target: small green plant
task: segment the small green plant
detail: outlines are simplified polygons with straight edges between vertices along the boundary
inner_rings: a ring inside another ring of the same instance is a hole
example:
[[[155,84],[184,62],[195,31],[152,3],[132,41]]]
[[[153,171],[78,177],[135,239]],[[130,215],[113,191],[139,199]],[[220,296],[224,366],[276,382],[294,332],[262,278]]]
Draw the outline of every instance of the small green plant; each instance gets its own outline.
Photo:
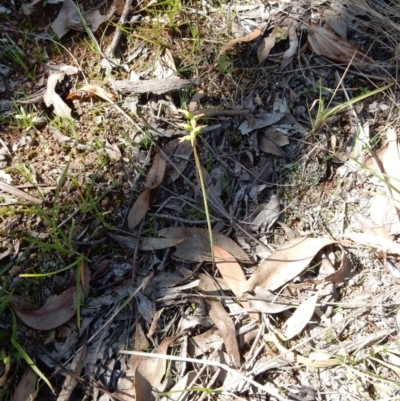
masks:
[[[26,131],[27,132],[31,130],[32,129],[36,131],[37,131],[35,127],[34,121],[34,117],[31,113],[27,113],[25,109],[21,106],[20,105],[18,113],[14,115],[14,117],[18,122],[20,127]]]
[[[218,59],[218,64],[216,68],[219,73],[224,74],[230,77],[232,77],[233,69],[232,65],[228,61],[227,57],[225,55],[221,55]]]
[[[0,40],[0,48],[5,57],[6,57],[17,65],[22,68],[26,77],[33,81],[35,78],[35,69],[30,68],[27,64],[26,60],[26,56],[24,50],[19,47],[7,34],[6,37]]]
[[[338,105],[332,108],[326,107],[321,93],[322,89],[321,87],[320,91],[320,95],[319,99],[315,100],[311,106],[310,111],[317,105],[318,109],[317,108],[316,116],[313,122],[313,133],[318,132],[322,127],[327,119],[333,116],[347,108],[347,107],[352,105],[371,96],[375,95],[391,87],[394,84],[388,84],[375,90],[364,93],[360,95]]]

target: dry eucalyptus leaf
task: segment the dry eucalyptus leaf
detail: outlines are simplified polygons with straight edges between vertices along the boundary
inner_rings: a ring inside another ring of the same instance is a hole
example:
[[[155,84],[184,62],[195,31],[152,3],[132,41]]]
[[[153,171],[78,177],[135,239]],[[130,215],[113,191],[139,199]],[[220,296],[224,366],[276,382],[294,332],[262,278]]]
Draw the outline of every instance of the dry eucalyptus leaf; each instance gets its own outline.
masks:
[[[308,323],[312,317],[314,313],[318,297],[317,295],[313,295],[301,304],[296,310],[293,314],[286,322],[284,326],[284,335],[286,339],[290,339],[301,333]]]
[[[372,218],[374,223],[376,223],[375,227],[379,227],[385,234],[387,239],[392,239],[388,236],[398,235],[400,232],[400,222],[399,213],[396,208],[393,201],[382,194],[383,195],[376,195],[372,197],[370,205],[370,215]]]
[[[174,256],[182,259],[197,262],[212,261],[209,235],[208,230],[199,228],[181,227],[169,227],[159,231],[160,236],[168,238],[172,238],[183,239],[183,241],[176,246],[176,250]],[[220,233],[213,232],[213,241],[215,245],[227,251],[237,260],[243,263],[252,263],[246,253],[232,240],[226,236]]]
[[[298,51],[298,38],[296,30],[298,25],[297,21],[292,21],[290,25],[288,33],[289,35],[289,48],[284,52],[283,57],[280,69],[282,71],[291,64]]]
[[[108,91],[96,85],[85,85],[77,91],[73,92],[68,95],[67,99],[71,99],[77,97],[78,92],[83,92],[83,91],[91,93],[103,99],[103,100],[115,102],[117,100],[115,95]]]
[[[147,189],[139,195],[129,212],[127,220],[128,222],[128,229],[132,230],[137,227],[146,215],[150,207],[150,199],[151,189]]]
[[[43,99],[47,107],[54,106],[54,113],[58,116],[65,118],[71,119],[71,110],[67,104],[62,100],[60,96],[56,93],[55,88],[58,82],[60,82],[65,78],[65,73],[61,72],[56,72],[51,74],[48,78],[46,94],[45,92]]]
[[[166,168],[166,161],[159,151],[157,151],[154,157],[153,163],[146,177],[146,188],[151,189],[157,188],[161,184],[163,180]]]
[[[257,49],[257,53],[258,61],[261,64],[268,56],[275,44],[278,30],[281,24],[282,20],[278,22],[277,23],[273,30],[268,37],[264,38],[262,38],[261,42]]]
[[[286,310],[291,309],[296,307],[296,305],[290,305],[291,299],[282,297],[277,295],[266,289],[258,286],[254,288],[255,297],[249,295],[249,300],[251,307],[262,313],[267,313],[271,314],[280,313]],[[284,304],[278,302],[280,302],[286,303]]]
[[[379,235],[363,233],[350,233],[345,236],[357,243],[373,248],[377,249],[385,253],[394,254],[400,255],[400,244],[393,241],[387,239]]]
[[[230,41],[221,48],[218,54],[217,59],[222,55],[228,50],[232,48],[236,43],[250,42],[254,40],[260,36],[262,32],[262,28],[258,27],[252,32],[250,34],[240,38],[234,39]]]
[[[156,401],[156,398],[152,390],[160,386],[164,375],[167,364],[167,359],[151,358],[150,353],[148,358],[143,358],[136,368],[135,375],[135,397],[136,401]],[[177,339],[174,337],[166,337],[157,349],[157,354],[166,354],[170,344]]]
[[[180,175],[184,170],[193,153],[193,148],[188,140],[180,138],[176,138],[168,143],[163,147],[163,151],[167,153],[171,160],[174,164],[174,166],[169,162],[166,169],[166,174],[174,181],[180,177]]]
[[[284,143],[285,145],[289,143],[288,137],[275,131],[268,134],[262,134],[262,133],[258,135],[258,141],[259,149],[266,153],[272,154],[279,157],[289,157],[284,151],[280,149],[280,146],[285,146],[278,143]]]
[[[327,9],[323,11],[323,18],[329,25],[342,39],[346,40],[347,38],[347,25],[346,23],[340,15],[335,10],[329,9]]]
[[[335,243],[333,240],[313,238],[297,238],[290,241],[286,244],[280,247],[267,258],[259,267],[256,272],[252,275],[243,289],[243,292],[251,292],[257,286],[261,286],[272,291],[274,291],[303,272],[311,261],[319,251],[319,250],[328,245]]]
[[[85,30],[85,25],[81,18],[83,17],[86,23],[91,30],[91,31],[95,32],[103,22],[111,18],[114,12],[114,7],[111,8],[107,15],[101,15],[99,11],[95,9],[88,10],[82,13],[82,17],[75,3],[71,0],[64,0],[63,5],[56,19],[51,25],[54,32],[55,32],[59,39],[72,29],[83,31]]]
[[[357,65],[359,68],[374,64],[374,60],[368,56],[351,43],[343,39],[328,28],[315,25],[311,25],[308,29],[308,41],[313,51],[317,54],[326,58],[346,65],[350,64]]]
[[[206,298],[206,303],[210,306],[209,314],[215,325],[220,331],[223,338],[226,350],[235,366],[240,368],[240,355],[235,326],[231,318],[222,305],[219,300],[208,298]],[[206,295],[210,295],[214,296],[219,294],[218,288],[212,278],[204,274],[200,274],[200,278],[199,289]]]
[[[139,243],[139,250],[147,251],[164,249],[172,247],[178,244],[183,241],[181,239],[161,238],[151,238],[153,237],[145,238],[141,237]],[[109,232],[108,233],[109,236],[119,242],[121,246],[132,250],[136,250],[137,246],[138,239],[133,237],[119,235]]]
[[[243,135],[247,134],[257,129],[261,129],[274,124],[280,121],[287,113],[266,113],[264,114],[257,114],[254,121],[254,124],[250,125],[247,119],[239,126],[239,129]]]
[[[10,305],[18,317],[28,326],[38,330],[50,330],[58,327],[65,323],[73,317],[76,311],[75,307],[76,301],[76,287],[70,287],[59,295],[52,295],[48,298],[43,306],[35,310],[31,309],[35,307],[32,303],[27,309],[27,304],[21,300],[21,298],[13,296],[10,300]]]
[[[37,375],[29,366],[25,371],[16,388],[12,397],[11,401],[26,401],[35,400],[38,390],[36,387]]]

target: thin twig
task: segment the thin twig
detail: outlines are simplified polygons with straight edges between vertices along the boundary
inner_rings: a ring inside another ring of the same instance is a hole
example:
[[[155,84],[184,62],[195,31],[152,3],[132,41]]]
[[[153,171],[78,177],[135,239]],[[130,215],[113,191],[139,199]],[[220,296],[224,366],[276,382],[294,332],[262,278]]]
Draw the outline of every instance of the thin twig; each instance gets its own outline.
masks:
[[[1,181],[0,182],[0,190],[4,191],[15,196],[22,198],[30,202],[37,204],[42,204],[43,200],[32,196],[8,184]]]
[[[138,351],[119,350],[119,354],[126,354],[150,358],[166,359],[166,360],[183,362],[192,363],[196,363],[204,365],[213,366],[222,369],[231,374],[238,377],[238,380],[243,380],[262,391],[282,401],[291,401],[287,398],[282,396],[275,390],[267,387],[248,377],[234,369],[229,367],[226,365],[216,361],[205,360],[201,360],[193,358],[188,358],[170,355],[161,354],[153,353],[149,353]]]

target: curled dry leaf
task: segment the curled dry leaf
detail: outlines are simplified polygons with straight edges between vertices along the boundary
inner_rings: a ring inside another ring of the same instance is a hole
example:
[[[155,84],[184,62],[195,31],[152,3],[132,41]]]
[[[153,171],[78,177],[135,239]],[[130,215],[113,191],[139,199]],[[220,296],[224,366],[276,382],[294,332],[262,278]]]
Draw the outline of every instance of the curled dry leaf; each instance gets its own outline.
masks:
[[[308,40],[312,49],[316,54],[346,65],[350,64],[357,65],[359,68],[374,64],[374,60],[361,51],[356,46],[337,35],[331,30],[327,28],[315,25],[310,25],[308,32]]]
[[[141,360],[138,365],[135,372],[135,399],[138,401],[155,401],[156,398],[152,390],[160,386],[164,375],[167,363],[167,358],[165,359],[151,358],[151,354],[149,357]],[[157,349],[157,354],[166,354],[168,349],[169,345],[175,341],[177,337],[166,337]]]
[[[190,142],[182,138],[176,138],[169,142],[163,147],[163,151],[167,153],[171,160],[174,164],[168,163],[166,170],[166,174],[170,177],[172,181],[175,181],[185,169],[187,164],[190,159],[193,152],[193,148]]]
[[[156,188],[162,183],[164,176],[166,168],[166,161],[159,151],[157,151],[154,157],[152,165],[146,177],[146,189],[152,189]]]
[[[172,247],[178,244],[183,241],[181,239],[161,238],[140,238],[139,243],[139,250],[147,251],[164,249]],[[108,232],[109,236],[119,242],[122,247],[133,250],[137,248],[138,239],[133,237],[123,236]]]
[[[138,226],[143,219],[147,213],[150,207],[150,198],[151,190],[147,189],[140,194],[130,210],[127,219],[128,223],[128,227],[131,231]]]
[[[12,397],[11,401],[24,401],[35,400],[38,390],[36,387],[37,375],[29,366],[25,371],[21,379],[18,383],[17,387]]]
[[[270,52],[274,46],[276,41],[278,30],[281,25],[283,21],[283,19],[281,19],[281,20],[277,22],[273,30],[268,37],[262,39],[261,43],[258,47],[257,52],[258,60],[260,64],[267,58]]]
[[[284,326],[284,335],[286,339],[290,339],[299,334],[306,326],[314,313],[318,297],[317,295],[313,295],[301,304],[296,310],[293,314],[286,322]]]
[[[60,82],[65,78],[65,73],[61,72],[55,72],[50,75],[48,79],[46,92],[43,97],[43,99],[47,107],[54,106],[54,113],[58,116],[65,118],[71,119],[71,110],[67,104],[62,100],[60,96],[56,93],[55,88],[58,82]]]
[[[179,227],[169,227],[159,231],[160,236],[168,238],[178,238],[184,240],[176,246],[176,250],[173,255],[179,258],[195,262],[212,261],[210,247],[210,242],[208,230],[199,228]],[[221,233],[213,232],[213,241],[215,245],[229,252],[234,258],[232,261],[237,260],[243,263],[252,263],[246,253],[231,239]]]
[[[274,124],[281,120],[287,113],[264,113],[256,115],[254,120],[254,124],[249,124],[248,120],[244,121],[239,127],[239,129],[243,135],[247,134],[257,129],[263,128]]]
[[[237,340],[235,326],[231,318],[218,299],[206,298],[206,302],[210,308],[209,313],[210,316],[216,326],[220,330],[225,346],[226,350],[232,361],[236,367],[240,367],[240,355],[238,342]],[[200,279],[199,288],[204,294],[213,296],[218,295],[219,291],[217,286],[211,278],[204,274],[200,274]]]
[[[234,39],[230,41],[221,48],[218,54],[217,59],[222,55],[228,50],[232,48],[236,43],[250,42],[254,40],[260,36],[262,32],[262,28],[263,27],[259,26],[252,32],[250,34],[240,38]]]
[[[77,91],[73,92],[68,95],[67,99],[71,99],[76,98],[78,93],[83,91],[91,93],[103,99],[103,100],[115,102],[117,100],[115,95],[96,85],[85,85]]]
[[[282,71],[291,64],[298,50],[298,39],[296,30],[297,28],[298,23],[294,21],[292,21],[290,25],[288,33],[289,35],[289,48],[284,52],[283,57],[280,69]]]
[[[38,330],[50,330],[58,327],[65,323],[74,316],[76,311],[75,309],[76,287],[70,287],[59,295],[53,295],[48,298],[43,306],[35,310],[32,309],[36,307],[33,303],[29,305],[20,298],[15,296],[10,299],[10,305],[18,317],[28,326]]]
[[[261,264],[256,272],[249,279],[243,289],[243,292],[251,292],[257,286],[261,286],[272,291],[274,291],[303,272],[319,250],[328,245],[335,243],[333,240],[312,238],[295,238],[279,248],[274,252]]]
[[[242,296],[241,288],[246,281],[246,278],[243,271],[241,267],[234,257],[228,252],[222,248],[214,245],[215,264],[224,280],[228,285],[231,291],[238,297]],[[250,309],[251,307],[248,301],[240,301],[241,306],[246,309]],[[254,318],[257,322],[259,319],[258,313],[249,313],[250,317]]]

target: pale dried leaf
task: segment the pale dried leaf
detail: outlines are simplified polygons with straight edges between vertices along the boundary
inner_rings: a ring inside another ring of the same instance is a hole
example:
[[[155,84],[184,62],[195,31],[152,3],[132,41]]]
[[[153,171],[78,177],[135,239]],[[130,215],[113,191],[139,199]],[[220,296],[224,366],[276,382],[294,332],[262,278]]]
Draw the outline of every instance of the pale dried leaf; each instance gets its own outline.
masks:
[[[167,153],[171,160],[174,164],[174,166],[169,162],[166,170],[166,174],[174,181],[180,177],[180,173],[182,173],[191,157],[193,152],[193,148],[191,145],[190,141],[180,138],[176,138],[168,143],[163,147],[163,151]]]
[[[159,151],[157,151],[154,157],[153,163],[147,175],[146,180],[146,188],[151,189],[157,188],[161,184],[163,180],[166,168],[166,161]]]
[[[18,317],[28,326],[38,330],[48,330],[56,328],[67,322],[69,320],[75,315],[76,291],[76,287],[70,287],[59,295],[52,295],[48,298],[43,306],[35,310],[31,310],[34,305],[32,303],[28,311],[26,307],[27,305],[18,297],[12,297],[10,300],[10,305]]]
[[[61,388],[57,401],[68,401],[73,391],[78,383],[77,377],[81,376],[82,367],[82,363],[86,353],[86,344],[83,345],[74,357],[68,370],[74,374],[68,374]]]
[[[284,52],[283,57],[280,69],[282,71],[291,64],[298,51],[298,38],[296,30],[298,25],[297,21],[292,21],[290,25],[288,33],[289,35],[289,48]]]
[[[182,239],[170,238],[152,238],[154,237],[145,238],[141,237],[139,243],[139,250],[148,251],[164,249],[169,248],[175,246],[183,241]],[[137,247],[137,238],[119,235],[109,232],[108,231],[108,235],[120,243],[120,245],[129,249],[135,250]]]
[[[279,157],[288,157],[285,152],[281,150],[279,146],[283,146],[275,142],[274,139],[270,139],[272,135],[263,134],[261,133],[258,137],[258,141],[259,149],[266,153],[272,154]],[[279,135],[283,137],[288,138],[286,136],[278,133],[279,134],[274,136],[278,138],[279,141]]]
[[[280,247],[267,258],[259,267],[255,273],[251,276],[242,292],[251,292],[257,286],[261,286],[272,291],[277,289],[303,272],[314,257],[322,248],[336,242],[332,240],[312,238],[297,238]]]
[[[153,320],[155,312],[153,303],[143,294],[139,291],[135,296],[137,303],[137,309],[140,314],[143,318],[148,324],[151,324]]]
[[[301,304],[296,310],[293,314],[286,322],[284,326],[284,335],[286,339],[290,339],[301,333],[308,323],[312,317],[314,313],[318,297],[317,295],[313,295]]]
[[[167,359],[151,358],[150,354],[148,358],[143,358],[136,368],[135,377],[135,397],[136,401],[155,401],[156,399],[152,389],[160,386],[162,378],[164,376],[167,363]],[[166,337],[157,349],[157,354],[166,354],[170,344],[177,339],[174,337]]]
[[[373,248],[377,249],[385,253],[394,254],[400,255],[400,244],[396,243],[381,236],[373,234],[363,233],[350,233],[346,235],[346,236],[356,243],[364,245]]]
[[[376,223],[376,227],[379,227],[381,231],[380,235],[384,236],[389,239],[391,239],[390,236],[396,235],[400,234],[400,222],[399,213],[396,208],[393,201],[382,195],[376,195],[371,199],[370,210],[370,215],[375,223]]]
[[[71,119],[71,110],[69,107],[61,98],[56,92],[55,89],[57,82],[61,82],[65,77],[65,73],[61,72],[54,72],[48,77],[46,94],[45,92],[43,99],[47,107],[54,106],[54,113],[58,116],[65,118]]]
[[[36,387],[37,375],[29,366],[25,371],[17,386],[13,395],[11,401],[30,401],[35,399],[38,390]]]
[[[344,362],[343,361],[342,359],[331,358],[331,356],[326,353],[325,354],[327,358],[328,359],[320,359],[316,356],[313,358],[309,358],[299,355],[297,357],[297,362],[306,366],[308,366],[316,368],[324,368],[332,366],[340,365]]]
[[[150,207],[150,198],[151,190],[147,189],[140,194],[135,202],[132,207],[128,215],[127,222],[128,220],[128,229],[133,230],[142,221]]]
[[[222,55],[228,50],[232,48],[236,43],[249,42],[253,41],[254,40],[260,36],[262,32],[262,28],[258,27],[252,32],[250,34],[240,38],[234,39],[230,41],[221,48],[218,54],[217,59]]]
[[[329,25],[341,38],[346,40],[347,38],[347,25],[346,23],[340,15],[340,14],[335,11],[336,10],[329,9],[327,9],[323,11],[323,17],[324,19]]]
[[[268,37],[266,37],[262,38],[261,42],[257,49],[257,53],[258,61],[261,64],[268,56],[270,52],[274,46],[276,41],[277,33],[278,29],[280,25],[280,22],[278,22]]]
[[[51,25],[51,27],[60,40],[71,28],[78,30],[84,30],[84,26],[82,22],[80,14],[75,3],[71,0],[64,0],[62,8],[61,8],[57,17]]]
[[[209,314],[215,325],[220,331],[224,341],[225,348],[233,363],[236,367],[240,367],[240,354],[236,334],[235,326],[231,318],[219,301],[211,298],[206,298],[206,303],[210,306]],[[212,279],[205,274],[201,274],[200,277],[199,289],[206,295],[214,296],[219,294],[218,288]]]
[[[96,85],[85,85],[77,91],[70,94],[67,98],[67,99],[71,96],[73,97],[76,93],[84,91],[87,92],[91,93],[103,99],[103,100],[115,102],[117,100],[115,95],[112,93]]]
[[[243,135],[247,134],[257,129],[264,128],[268,126],[272,125],[280,121],[287,113],[265,113],[256,115],[255,119],[254,124],[250,125],[246,119],[239,127],[239,129]]]
[[[183,259],[197,262],[208,261],[212,261],[211,255],[210,242],[208,230],[199,228],[181,227],[169,227],[159,231],[160,236],[168,238],[178,238],[184,241],[176,246],[176,250],[173,256]],[[232,240],[226,236],[220,233],[213,232],[213,241],[215,245],[226,250],[237,260],[243,263],[252,263],[246,253]]]
[[[373,60],[351,43],[343,39],[327,28],[315,25],[310,25],[308,33],[308,40],[312,49],[316,54],[346,65],[350,64],[357,65],[359,68],[374,64],[374,60]]]
[[[255,297],[249,295],[248,297],[251,307],[262,313],[266,313],[271,314],[280,313],[286,310],[291,309],[296,307],[298,305],[290,305],[291,299],[279,296],[264,288],[259,286],[254,288]]]
[[[215,264],[224,280],[228,285],[231,291],[238,297],[242,296],[241,288],[246,281],[246,278],[243,271],[241,267],[234,257],[227,251],[219,247],[214,245]],[[240,303],[242,307],[246,309],[250,309],[250,303],[244,300],[241,300]],[[249,313],[250,317],[254,318],[255,320],[259,320],[259,315],[256,313]]]

